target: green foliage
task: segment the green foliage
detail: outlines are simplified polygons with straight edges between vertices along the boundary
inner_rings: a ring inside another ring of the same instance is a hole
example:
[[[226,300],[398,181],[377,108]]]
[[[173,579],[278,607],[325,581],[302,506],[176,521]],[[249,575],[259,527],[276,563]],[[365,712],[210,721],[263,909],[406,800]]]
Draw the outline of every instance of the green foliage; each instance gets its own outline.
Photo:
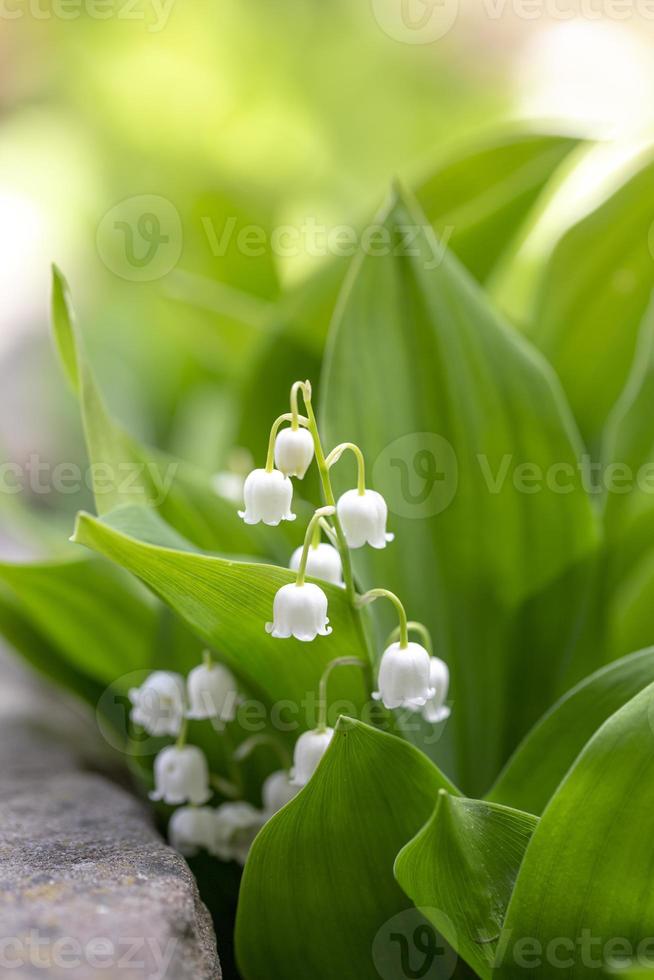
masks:
[[[416,618],[429,624],[439,654],[452,666],[457,758],[461,783],[471,792],[485,789],[516,739],[552,700],[571,668],[582,676],[589,664],[574,664],[573,644],[598,538],[597,522],[589,498],[579,484],[566,496],[545,485],[538,493],[524,492],[512,477],[526,466],[544,471],[556,464],[578,469],[581,445],[560,389],[543,359],[499,318],[477,286],[427,229],[423,215],[396,196],[381,219],[395,243],[403,243],[405,228],[417,230],[410,252],[361,259],[354,270],[336,321],[322,388],[323,420],[330,443],[352,438],[365,448],[371,464],[370,480],[388,502],[396,540],[388,550],[356,552],[353,560],[365,586],[382,581],[409,601]],[[531,684],[527,700],[507,700],[522,678],[524,646],[529,649]],[[435,467],[435,473],[420,473],[424,462]]]
[[[247,977],[267,977],[278,980],[307,976],[320,980],[352,976],[365,980],[379,977],[374,961],[376,939],[381,957],[388,957],[388,936],[393,918],[412,907],[393,878],[394,856],[428,818],[440,789],[455,792],[451,784],[424,756],[407,743],[347,718],[341,718],[329,749],[307,787],[266,825],[253,846],[243,879],[237,927],[237,946],[241,967]]]

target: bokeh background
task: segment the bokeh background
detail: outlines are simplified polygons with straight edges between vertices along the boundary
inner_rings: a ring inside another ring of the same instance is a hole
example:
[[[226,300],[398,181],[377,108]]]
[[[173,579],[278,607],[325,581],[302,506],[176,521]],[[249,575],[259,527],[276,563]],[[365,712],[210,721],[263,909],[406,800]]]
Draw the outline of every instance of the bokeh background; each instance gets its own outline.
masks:
[[[66,391],[48,336],[50,262],[55,261],[68,277],[90,354],[113,411],[137,435],[212,470],[242,469],[248,460],[230,449],[237,444],[256,452],[265,436],[254,424],[262,364],[271,357],[271,386],[280,354],[270,339],[308,285],[329,277],[331,257],[312,243],[310,228],[332,229],[369,220],[395,176],[412,186],[456,146],[481,139],[486,131],[526,121],[608,141],[567,161],[550,204],[523,243],[525,272],[546,246],[554,212],[557,234],[598,190],[602,174],[628,158],[648,136],[654,116],[654,13],[643,0],[571,4],[561,0],[355,0],[57,0],[3,0],[0,11],[0,454],[23,470],[23,492],[1,494],[4,549],[16,555],[57,546],[56,521],[65,531],[75,510],[91,503],[87,489],[62,492],[24,477],[31,467],[84,460],[77,408]],[[304,377],[319,358],[326,326],[297,316],[298,328],[283,354],[291,376],[295,365]],[[148,220],[131,245],[144,264],[125,264],[130,207]],[[167,239],[159,267],[148,268],[147,249],[159,234]],[[286,225],[299,231],[291,246],[271,246],[271,233]],[[497,300],[521,295],[514,273],[510,291],[495,283]],[[24,506],[49,520],[41,526],[24,520]],[[245,249],[236,239],[243,228],[252,237]]]

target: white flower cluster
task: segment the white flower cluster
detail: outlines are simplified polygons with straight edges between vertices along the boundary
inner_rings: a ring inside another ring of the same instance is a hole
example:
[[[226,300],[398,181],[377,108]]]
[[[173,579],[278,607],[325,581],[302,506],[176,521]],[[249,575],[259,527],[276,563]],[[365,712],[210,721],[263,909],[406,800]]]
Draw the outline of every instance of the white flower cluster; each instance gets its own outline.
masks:
[[[226,802],[215,808],[206,805],[213,794],[207,758],[198,747],[185,744],[184,735],[185,719],[219,719],[222,723],[234,720],[240,698],[236,681],[229,669],[208,659],[191,671],[185,684],[182,675],[165,671],[156,671],[149,675],[141,687],[130,689],[131,720],[154,736],[177,736],[178,742],[159,751],[154,764],[154,788],[150,794],[151,800],[177,807],[169,823],[170,843],[188,857],[203,850],[225,861],[234,860],[242,864],[257,833],[269,818],[291,800],[308,780],[319,761],[299,738],[291,772],[281,769],[268,776],[262,787],[262,809],[242,800]]]
[[[167,671],[154,671],[140,688],[131,688],[128,694],[132,707],[131,715],[132,721],[154,736],[178,736],[185,719],[216,719],[224,724],[235,719],[239,700],[238,688],[235,679],[229,670],[222,665],[208,661],[192,669],[186,681],[180,674]]]

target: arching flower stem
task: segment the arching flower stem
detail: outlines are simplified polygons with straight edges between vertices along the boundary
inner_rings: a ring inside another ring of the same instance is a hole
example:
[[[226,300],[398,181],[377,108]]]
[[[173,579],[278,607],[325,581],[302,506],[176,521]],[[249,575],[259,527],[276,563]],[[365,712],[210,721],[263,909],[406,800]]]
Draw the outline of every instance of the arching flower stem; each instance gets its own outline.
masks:
[[[270,735],[264,734],[259,734],[252,736],[240,744],[234,753],[234,757],[238,762],[242,762],[250,756],[257,748],[265,746],[273,749],[281,763],[282,768],[286,770],[290,769],[292,762],[291,755],[282,742]]]
[[[326,506],[316,510],[310,521],[306,531],[304,543],[297,573],[296,586],[303,586],[305,581],[306,568],[308,557],[309,549],[312,543],[315,528],[320,529],[319,523],[320,519],[335,514],[335,506]]]
[[[400,599],[395,594],[388,590],[381,588],[371,590],[356,598],[356,605],[360,608],[369,604],[379,598],[385,598],[392,602],[397,610],[399,621],[399,642],[400,648],[405,649],[408,645],[408,623],[405,609]]]
[[[357,460],[358,478],[357,489],[360,496],[365,495],[365,460],[361,449],[354,443],[347,442],[337,445],[329,454],[326,460],[326,464],[329,470],[339,460],[345,451],[349,450],[355,454]]]

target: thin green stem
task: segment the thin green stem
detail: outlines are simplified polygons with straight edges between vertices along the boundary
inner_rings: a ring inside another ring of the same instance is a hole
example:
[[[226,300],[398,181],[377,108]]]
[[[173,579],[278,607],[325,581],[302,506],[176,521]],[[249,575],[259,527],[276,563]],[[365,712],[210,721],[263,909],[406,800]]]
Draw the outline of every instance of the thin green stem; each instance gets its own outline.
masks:
[[[321,533],[323,521],[325,519],[319,519],[315,524],[313,529],[313,533],[312,537],[311,544],[312,549],[317,549],[321,541]]]
[[[267,746],[273,749],[277,755],[281,763],[283,769],[290,769],[292,761],[290,754],[286,747],[277,739],[270,735],[264,734],[260,734],[252,736],[240,744],[234,753],[234,757],[238,762],[242,762],[247,758],[258,748],[263,746]]]
[[[356,457],[357,461],[358,475],[358,492],[362,497],[365,493],[365,460],[361,450],[355,443],[347,442],[338,445],[330,452],[326,459],[326,464],[329,470],[338,461],[346,450],[352,451]]]
[[[241,794],[238,786],[218,774],[210,774],[209,781],[212,788],[225,797],[232,800],[239,799]]]
[[[430,632],[425,625],[417,621],[408,621],[407,626],[409,632],[412,631],[419,634],[423,642],[424,647],[432,658],[433,654],[433,645]],[[396,642],[400,635],[400,628],[396,627],[389,636],[388,643]]]
[[[291,427],[293,430],[297,430],[299,422],[298,405],[298,395],[300,390],[304,390],[308,384],[309,396],[310,398],[310,386],[309,382],[303,382],[297,381],[292,385],[290,394],[291,420]]]
[[[328,663],[322,674],[319,685],[319,695],[317,729],[319,731],[325,731],[327,727],[327,686],[330,674],[334,668],[341,666],[358,666],[367,671],[368,666],[365,662],[358,658],[350,657],[343,657],[337,658]]]
[[[328,468],[319,433],[316,419],[311,399],[311,386],[309,382],[298,383],[303,394],[308,420],[308,428],[312,435],[314,442],[314,449],[322,486],[323,494],[326,504],[335,507],[336,503],[332,487]],[[353,604],[356,595],[349,551],[337,512],[333,514],[333,521],[343,568],[343,575],[348,598]]]
[[[324,532],[328,538],[332,545],[338,548],[338,540],[335,533],[334,528],[330,525],[328,521],[323,518],[322,517],[319,523],[320,527]]]
[[[209,670],[213,669],[214,663],[212,653],[208,648],[203,651],[203,662],[205,667]]]
[[[308,557],[309,549],[311,545],[315,528],[319,526],[320,518],[333,515],[336,509],[332,506],[328,506],[317,509],[312,517],[306,530],[303,548],[297,573],[296,582],[296,586],[303,586],[305,581],[306,568]]]
[[[188,730],[188,719],[184,717],[181,724],[177,739],[175,744],[176,748],[180,749],[185,747],[187,738]]]
[[[370,590],[356,599],[356,605],[360,608],[369,604],[379,598],[385,598],[392,602],[397,610],[399,621],[399,642],[402,649],[408,647],[408,623],[405,609],[400,599],[395,594],[388,590],[381,588]]]
[[[269,473],[273,471],[274,467],[274,454],[275,442],[278,431],[282,423],[288,421],[293,422],[294,416],[290,413],[285,413],[276,418],[272,425],[269,440],[265,469]],[[303,416],[296,416],[295,421],[305,427],[309,427],[309,420]]]

